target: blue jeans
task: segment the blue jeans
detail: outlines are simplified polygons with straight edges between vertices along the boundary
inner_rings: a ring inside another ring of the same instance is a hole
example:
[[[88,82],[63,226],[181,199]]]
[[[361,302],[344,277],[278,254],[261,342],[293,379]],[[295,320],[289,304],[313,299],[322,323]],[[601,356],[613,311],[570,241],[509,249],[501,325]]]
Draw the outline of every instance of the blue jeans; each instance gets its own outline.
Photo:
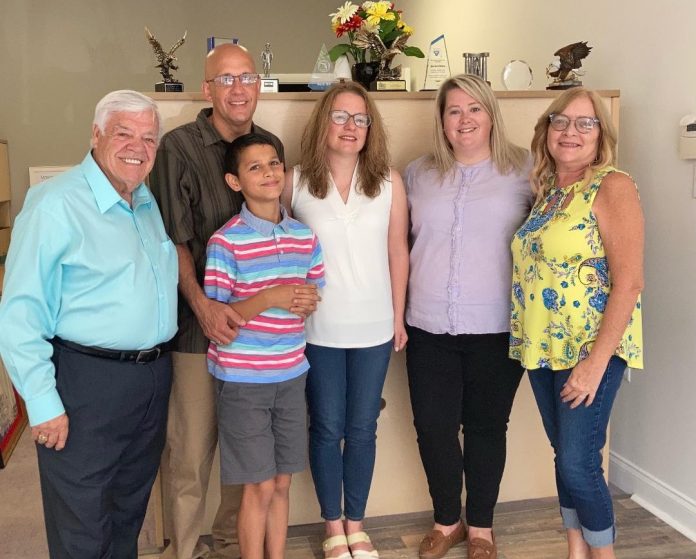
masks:
[[[560,392],[573,369],[554,371],[544,368],[529,371],[529,378],[541,415],[544,427],[555,453],[555,465],[556,481],[562,517],[565,529],[580,529],[587,544],[593,547],[602,547],[612,544],[615,540],[616,532],[612,501],[603,473],[601,452],[606,442],[606,436],[610,413],[622,379],[626,364],[622,358],[612,356],[596,393],[593,403],[588,408],[583,404],[574,409],[560,400]]]
[[[307,344],[305,353],[310,365],[307,381],[307,397],[309,409],[309,443],[310,465],[322,516],[325,520],[338,520],[342,515],[341,498],[345,492],[345,518],[358,521],[363,519],[373,473],[375,459],[377,419],[379,415],[382,391],[391,354],[392,341],[377,346],[362,348],[336,348]]]

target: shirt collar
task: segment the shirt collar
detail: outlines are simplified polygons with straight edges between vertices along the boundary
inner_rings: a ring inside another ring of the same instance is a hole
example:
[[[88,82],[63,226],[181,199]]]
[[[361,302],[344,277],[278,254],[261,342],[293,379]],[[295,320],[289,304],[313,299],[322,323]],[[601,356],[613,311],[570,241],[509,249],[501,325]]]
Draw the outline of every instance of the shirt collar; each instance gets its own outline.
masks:
[[[119,194],[94,159],[90,150],[81,164],[82,171],[88,184],[91,189],[100,212],[104,214],[116,204],[121,203],[127,207],[127,203]],[[151,204],[152,200],[150,193],[143,182],[132,192],[132,208],[134,209],[143,204]]]
[[[465,164],[455,160],[457,167],[461,169],[474,169],[483,168],[487,166],[492,166],[493,162],[492,161],[492,156],[482,160],[476,163],[472,164]]]
[[[243,202],[240,216],[246,224],[262,236],[269,237],[272,235],[273,231],[276,226],[280,227],[285,233],[289,233],[289,217],[284,207],[280,205],[281,217],[281,221],[277,224],[260,218],[254,215],[247,207],[246,202]]]
[[[224,139],[213,125],[210,119],[213,109],[210,107],[201,109],[197,117],[196,122],[200,132],[205,147],[221,142],[226,144],[230,143]],[[257,133],[257,126],[252,122],[250,133]]]

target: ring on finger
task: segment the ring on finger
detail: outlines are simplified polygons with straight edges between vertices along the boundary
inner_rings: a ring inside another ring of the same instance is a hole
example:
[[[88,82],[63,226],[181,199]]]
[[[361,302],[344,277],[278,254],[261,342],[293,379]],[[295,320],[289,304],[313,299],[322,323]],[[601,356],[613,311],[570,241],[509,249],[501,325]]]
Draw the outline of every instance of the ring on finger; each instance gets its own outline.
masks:
[[[40,433],[37,438],[37,442],[40,444],[44,444],[48,441],[48,437],[45,434],[41,433]]]

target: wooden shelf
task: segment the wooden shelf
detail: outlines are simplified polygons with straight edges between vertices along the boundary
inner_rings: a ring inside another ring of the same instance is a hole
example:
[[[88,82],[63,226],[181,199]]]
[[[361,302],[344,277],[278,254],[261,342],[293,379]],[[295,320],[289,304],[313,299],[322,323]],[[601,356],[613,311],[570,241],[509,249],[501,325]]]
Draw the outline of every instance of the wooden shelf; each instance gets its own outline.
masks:
[[[494,91],[496,97],[500,99],[519,99],[542,98],[549,99],[557,97],[563,91],[543,90],[531,90],[509,91]],[[370,95],[376,99],[384,100],[397,99],[401,100],[416,99],[435,99],[437,91],[418,91],[414,92],[370,92]],[[166,92],[143,92],[148,96],[157,101],[207,101],[201,92],[184,92],[180,93]],[[307,91],[303,92],[262,93],[259,98],[263,100],[316,100],[323,96],[322,92]],[[601,97],[620,97],[620,90],[616,89],[596,90]]]
[[[9,167],[9,159],[7,141],[0,139],[0,201],[9,201],[11,198],[10,180]]]
[[[9,247],[10,237],[10,228],[9,227],[5,228],[0,228],[0,261],[4,255],[6,255]]]
[[[5,201],[0,201],[0,229],[10,227],[10,201],[9,200]]]

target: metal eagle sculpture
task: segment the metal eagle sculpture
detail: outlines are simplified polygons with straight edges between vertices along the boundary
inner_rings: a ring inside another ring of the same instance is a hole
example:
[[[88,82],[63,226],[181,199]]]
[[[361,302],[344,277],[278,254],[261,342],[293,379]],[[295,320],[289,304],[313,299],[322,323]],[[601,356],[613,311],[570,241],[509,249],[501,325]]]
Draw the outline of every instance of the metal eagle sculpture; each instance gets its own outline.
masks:
[[[174,55],[175,51],[184,44],[187,34],[186,30],[184,34],[177,42],[173,44],[166,53],[160,43],[146,26],[145,28],[146,36],[156,56],[158,63],[155,67],[160,68],[160,72],[164,83],[181,83],[172,76],[172,71],[178,70],[178,66],[173,63],[178,59]]]
[[[379,59],[379,64],[378,79],[399,79],[401,75],[401,65],[391,69],[391,64],[394,57],[403,52],[410,34],[403,34],[397,37],[389,47],[387,47],[377,33],[366,31],[362,29],[356,33],[354,40],[354,44],[359,48],[371,51],[376,54]]]
[[[576,78],[583,74],[577,70],[582,66],[581,60],[587,57],[593,47],[588,46],[586,41],[582,41],[567,45],[557,50],[553,55],[559,58],[557,63],[552,63],[547,69],[547,75],[555,79],[549,87],[562,87],[564,84],[568,86],[581,85],[581,82]]]

